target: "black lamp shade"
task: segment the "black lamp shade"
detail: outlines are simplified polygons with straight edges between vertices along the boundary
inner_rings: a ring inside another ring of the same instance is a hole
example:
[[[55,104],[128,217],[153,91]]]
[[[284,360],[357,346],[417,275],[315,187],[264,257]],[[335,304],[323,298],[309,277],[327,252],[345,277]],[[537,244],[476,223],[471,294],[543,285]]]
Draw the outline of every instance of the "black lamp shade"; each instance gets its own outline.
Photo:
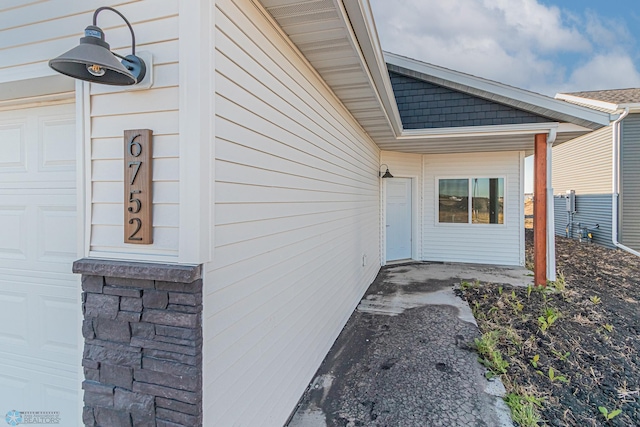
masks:
[[[129,55],[121,62],[110,50],[109,44],[104,41],[104,35],[99,27],[90,26],[85,29],[85,37],[80,38],[80,45],[49,61],[49,66],[57,72],[75,78],[87,81],[111,85],[134,85],[144,78],[146,71],[144,61],[133,55]],[[89,67],[93,67],[94,73],[89,71]]]
[[[390,173],[388,167],[385,172],[382,176],[382,178],[393,178],[393,175]]]

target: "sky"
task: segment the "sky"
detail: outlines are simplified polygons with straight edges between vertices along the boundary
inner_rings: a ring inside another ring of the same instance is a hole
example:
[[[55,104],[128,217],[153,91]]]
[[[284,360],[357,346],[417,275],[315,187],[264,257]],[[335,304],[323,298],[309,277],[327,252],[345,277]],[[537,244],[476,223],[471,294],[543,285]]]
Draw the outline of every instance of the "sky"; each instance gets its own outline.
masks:
[[[426,62],[551,96],[561,92],[640,87],[640,2],[635,0],[370,0],[381,44],[384,50]],[[532,192],[531,157],[526,161],[525,192]]]

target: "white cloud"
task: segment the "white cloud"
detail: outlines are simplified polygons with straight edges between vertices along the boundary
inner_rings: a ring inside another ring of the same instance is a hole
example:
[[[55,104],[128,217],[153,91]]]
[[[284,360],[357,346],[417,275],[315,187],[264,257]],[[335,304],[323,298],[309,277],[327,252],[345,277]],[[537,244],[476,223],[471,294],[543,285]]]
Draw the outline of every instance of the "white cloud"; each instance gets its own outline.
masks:
[[[519,50],[522,46],[518,44],[524,41],[529,41],[529,48],[534,47],[546,51],[582,51],[590,49],[589,41],[574,27],[569,27],[562,22],[560,9],[554,6],[548,7],[540,4],[535,0],[482,0],[489,13],[499,12],[502,16],[502,29],[508,37],[502,39],[511,44],[515,44]]]
[[[631,37],[630,33],[622,21],[611,19],[605,19],[588,9],[585,13],[585,32],[595,44],[599,45],[605,48],[617,47],[621,44],[627,44]]]
[[[603,65],[608,60],[627,73],[626,82],[633,83],[638,73],[629,53],[629,33],[621,22],[602,19],[593,12],[571,13],[554,6],[546,6],[535,0],[370,0],[374,13],[383,49],[424,61],[550,95],[562,90],[587,90],[606,87],[620,87],[611,76],[619,73],[605,71]],[[616,55],[610,54],[615,47]]]
[[[573,71],[566,85],[566,91],[578,91],[588,88],[592,90],[612,89],[640,87],[640,75],[629,55],[612,53],[610,54],[603,54],[595,56],[586,63]]]

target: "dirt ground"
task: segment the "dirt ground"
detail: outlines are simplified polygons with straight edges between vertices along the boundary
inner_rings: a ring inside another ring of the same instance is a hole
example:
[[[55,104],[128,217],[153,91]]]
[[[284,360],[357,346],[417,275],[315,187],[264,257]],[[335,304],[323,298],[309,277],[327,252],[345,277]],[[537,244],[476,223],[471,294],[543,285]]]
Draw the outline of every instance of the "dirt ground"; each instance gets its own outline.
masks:
[[[545,291],[534,288],[519,288],[477,283],[463,287],[463,293],[472,308],[482,332],[497,330],[499,338],[497,346],[508,366],[502,377],[508,391],[543,399],[539,412],[541,419],[538,425],[563,426],[640,426],[640,258],[619,250],[614,250],[557,236],[557,268],[560,273],[559,280]],[[532,256],[532,230],[527,230],[527,260]]]
[[[524,209],[525,219],[525,228],[528,229],[532,229],[533,227],[533,198],[531,197],[525,197]]]

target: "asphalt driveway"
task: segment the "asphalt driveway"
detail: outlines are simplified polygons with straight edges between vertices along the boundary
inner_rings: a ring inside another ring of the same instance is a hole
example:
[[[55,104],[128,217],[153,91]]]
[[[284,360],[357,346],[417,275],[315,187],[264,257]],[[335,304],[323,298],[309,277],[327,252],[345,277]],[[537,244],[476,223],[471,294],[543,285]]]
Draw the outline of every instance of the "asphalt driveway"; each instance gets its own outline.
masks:
[[[512,426],[508,409],[501,398],[504,389],[501,383],[484,379],[485,369],[479,363],[470,343],[480,335],[468,304],[455,294],[454,288],[464,280],[527,286],[532,282],[527,270],[520,268],[438,263],[413,263],[384,267],[366,293],[319,369],[287,427],[415,426],[428,427]]]

